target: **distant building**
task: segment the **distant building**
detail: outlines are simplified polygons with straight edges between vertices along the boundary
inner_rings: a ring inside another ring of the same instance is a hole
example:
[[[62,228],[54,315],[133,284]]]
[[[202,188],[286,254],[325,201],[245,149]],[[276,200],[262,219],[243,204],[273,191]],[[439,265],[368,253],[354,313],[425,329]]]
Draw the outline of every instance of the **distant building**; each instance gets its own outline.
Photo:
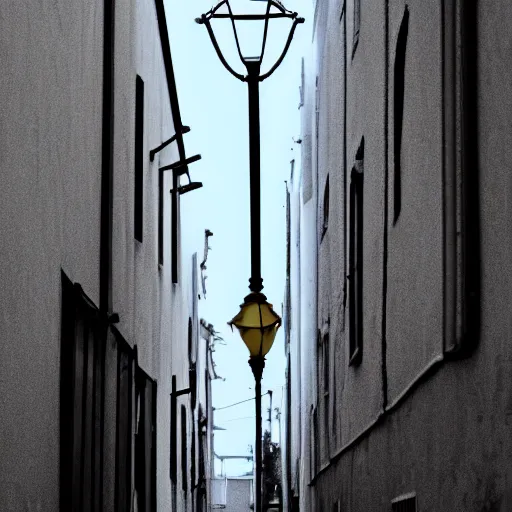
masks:
[[[207,347],[196,363],[188,358],[187,335],[199,338],[197,307],[198,265],[192,254],[181,255],[180,206],[179,174],[188,168],[182,165],[176,171],[159,169],[187,158],[170,50],[163,0],[142,0],[130,3],[107,0],[68,0],[55,2],[4,2],[0,7],[2,51],[0,162],[3,185],[0,189],[0,337],[3,355],[0,359],[0,446],[0,511],[7,512],[26,510],[51,511],[188,511],[205,509],[205,482],[209,453],[190,431],[200,437],[211,416],[204,390],[208,388]],[[176,443],[171,443],[171,394],[173,381],[179,396],[181,430],[175,429]],[[197,473],[188,471],[194,445],[196,439]],[[188,468],[185,473],[171,471],[182,464]],[[158,147],[176,134],[175,141],[163,148]],[[194,382],[196,367],[204,373]],[[202,409],[191,404],[195,395]]]
[[[226,512],[248,512],[254,508],[253,491],[253,479],[252,475],[247,477],[227,477],[226,496],[226,506],[224,510]]]
[[[285,319],[288,361],[286,414],[283,418],[283,485],[287,510],[364,512],[377,510],[468,511],[512,510],[512,425],[509,420],[512,393],[506,382],[512,368],[510,307],[512,264],[510,253],[512,237],[510,213],[512,112],[512,72],[508,61],[512,38],[509,25],[512,7],[508,1],[482,2],[454,0],[397,2],[353,0],[317,2],[311,53],[305,56],[302,90],[302,154],[295,162],[289,186],[288,227],[289,269]]]

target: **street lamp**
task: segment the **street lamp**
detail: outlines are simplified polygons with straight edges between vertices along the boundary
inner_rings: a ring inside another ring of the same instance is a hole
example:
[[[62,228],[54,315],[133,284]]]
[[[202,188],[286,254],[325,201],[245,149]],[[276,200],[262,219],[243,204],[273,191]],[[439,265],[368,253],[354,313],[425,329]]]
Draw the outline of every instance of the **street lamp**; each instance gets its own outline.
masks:
[[[272,306],[261,292],[263,288],[263,280],[261,276],[260,175],[260,133],[259,110],[259,83],[272,75],[282,62],[289,48],[297,25],[305,21],[295,12],[289,11],[278,0],[253,0],[251,14],[234,12],[231,4],[243,4],[246,9],[250,3],[246,0],[222,0],[207,13],[196,19],[197,23],[205,25],[215,50],[222,64],[234,77],[248,84],[249,123],[251,238],[251,276],[249,280],[251,293],[245,298],[240,311],[228,324],[237,328],[250,353],[249,363],[256,381],[256,430],[255,449],[256,453],[255,512],[261,512],[261,474],[262,470],[261,427],[261,379],[265,362],[265,357],[272,345],[282,320],[273,310]],[[224,56],[220,48],[211,23],[215,19],[223,19],[231,22],[238,57],[245,68],[247,74],[236,71]],[[292,22],[282,51],[275,61],[269,65],[267,70],[262,70],[268,35],[269,21],[286,18]],[[257,52],[248,54],[247,48],[242,48],[240,36],[237,30],[238,23],[254,27],[255,22],[263,23],[261,45],[258,40]]]

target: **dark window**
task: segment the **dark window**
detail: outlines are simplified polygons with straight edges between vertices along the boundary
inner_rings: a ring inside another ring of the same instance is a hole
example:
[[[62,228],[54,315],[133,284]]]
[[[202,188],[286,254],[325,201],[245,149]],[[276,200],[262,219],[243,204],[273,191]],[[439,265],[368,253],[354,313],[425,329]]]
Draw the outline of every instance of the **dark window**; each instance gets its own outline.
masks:
[[[350,282],[349,289],[349,361],[351,365],[360,363],[362,357],[363,325],[363,302],[362,298],[363,288],[363,213],[364,141],[364,137],[356,156],[356,162],[351,172],[349,216],[349,278]]]
[[[191,489],[196,489],[196,425],[193,420],[191,431],[191,454],[190,473],[190,477]]]
[[[326,180],[324,191],[323,206],[323,217],[322,234],[321,236],[322,240],[328,228],[329,216],[329,194],[330,196],[329,187],[329,174]]]
[[[164,205],[163,196],[164,176],[162,171],[159,172],[158,197],[158,261],[160,265],[164,265],[163,239],[163,211]]]
[[[193,318],[189,317],[188,322],[188,353],[189,363],[192,365],[195,361],[195,354],[193,353],[194,349],[193,340],[193,330],[192,319]],[[194,299],[195,301],[195,296]]]
[[[143,239],[143,165],[144,161],[143,156],[144,122],[144,82],[137,74],[136,81],[135,116],[135,172],[134,195],[134,237],[141,243]]]
[[[171,404],[170,411],[170,478],[174,484],[176,484],[177,474],[177,399],[176,395],[177,389],[176,380],[176,376],[172,375],[172,382]]]
[[[405,65],[409,17],[409,12],[406,5],[405,11],[399,31],[396,49],[394,71],[394,184],[393,188],[394,198],[394,218],[393,222],[396,223],[400,214],[402,205],[401,174],[401,155],[403,128],[404,102],[405,72]]]
[[[187,466],[187,417],[186,408],[183,404],[181,407],[181,460],[182,482],[182,488],[185,493],[185,498],[188,487],[187,483],[188,479]]]
[[[329,335],[328,333],[323,336],[322,346],[323,358],[323,378],[324,382],[323,384],[324,388],[324,392],[329,392],[329,366],[330,362],[329,353],[330,348],[329,347]]]
[[[392,512],[416,512],[417,508],[416,497],[412,492],[410,495],[406,495],[396,498],[392,502]]]
[[[179,227],[178,218],[179,194],[175,191],[177,190],[179,181],[177,173],[173,172],[172,177],[173,183],[171,207],[171,279],[173,284],[178,283],[179,250],[178,249],[178,231]]]
[[[102,453],[103,445],[103,416],[104,346],[101,335],[101,324],[98,311],[86,296],[79,285],[73,285],[66,276],[62,273],[62,334],[61,357],[61,408],[60,412],[61,434],[61,510],[76,510],[101,511],[103,507],[102,503],[103,461]]]
[[[352,58],[353,58],[358,45],[360,30],[360,23],[361,17],[360,8],[361,0],[354,0],[353,5],[353,41]]]
[[[138,409],[138,420],[135,445],[135,487],[137,491],[138,505],[139,512],[156,512],[156,389],[156,382],[151,379],[143,370],[137,368],[136,386]]]

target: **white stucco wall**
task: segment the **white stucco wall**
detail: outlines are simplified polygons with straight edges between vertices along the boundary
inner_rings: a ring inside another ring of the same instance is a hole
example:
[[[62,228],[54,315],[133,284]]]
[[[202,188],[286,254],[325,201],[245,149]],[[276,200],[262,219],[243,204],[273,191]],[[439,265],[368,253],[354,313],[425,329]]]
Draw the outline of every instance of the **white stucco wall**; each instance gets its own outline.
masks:
[[[132,346],[137,345],[139,365],[157,382],[157,503],[159,508],[170,508],[172,496],[169,474],[170,441],[170,399],[172,375],[177,374],[177,389],[188,387],[187,323],[188,319],[186,298],[182,292],[192,285],[188,278],[176,285],[171,284],[171,199],[172,177],[169,171],[165,173],[163,187],[163,266],[158,263],[159,193],[159,168],[179,160],[176,142],[155,155],[154,162],[150,161],[149,152],[175,134],[170,105],[167,81],[154,0],[138,2],[127,0],[116,6],[116,35],[114,155],[113,289],[113,310],[120,315],[119,330]],[[134,192],[135,88],[136,74],[144,80],[143,217],[143,236],[142,243],[134,239]],[[181,469],[180,415],[182,403],[187,404],[189,399],[185,396],[178,399],[177,418],[178,477]],[[180,479],[176,488],[181,489]]]
[[[401,214],[393,226],[393,175],[394,159],[400,156],[393,154],[393,78],[397,36],[404,13],[405,4],[398,2],[390,5],[389,20],[390,25],[389,100],[389,209],[388,276],[387,335],[389,402],[393,402],[426,366],[442,355],[443,347],[442,317],[443,313],[443,184],[442,77],[440,72],[441,38],[441,5],[428,5],[423,2],[408,2],[410,15],[405,68],[405,86],[401,165],[402,199]]]
[[[0,281],[0,343],[3,355],[0,359],[0,443],[2,450],[0,461],[0,509],[6,512],[32,510],[58,510],[60,338],[61,302],[61,268],[73,280],[81,283],[86,293],[97,303],[99,292],[99,257],[102,90],[103,2],[90,0],[39,2],[6,1],[0,5],[0,36],[2,73],[0,79],[0,163],[3,183],[0,189]]]
[[[0,361],[0,401],[3,413],[0,418],[0,511],[58,510],[59,486],[59,418],[61,301],[61,268],[72,281],[80,283],[91,300],[99,306],[99,269],[103,75],[103,2],[91,0],[44,2],[6,2],[0,6],[0,31],[3,71],[0,81],[0,118],[3,129],[0,138],[0,159],[4,186],[0,189],[0,231],[4,237],[0,249],[1,306],[0,339],[4,354]],[[187,323],[192,312],[191,249],[183,257],[179,284],[171,284],[171,176],[166,172],[163,190],[164,204],[164,265],[158,266],[158,168],[179,159],[176,144],[169,146],[150,163],[149,151],[174,134],[168,89],[154,0],[121,0],[116,3],[115,36],[113,266],[113,311],[120,315],[118,329],[131,346],[138,345],[138,363],[157,383],[157,500],[159,509],[169,509],[171,496],[169,474],[169,431],[171,376],[176,373],[178,390],[188,387]],[[134,240],[134,150],[135,80],[137,73],[145,82],[144,123],[144,192],[143,243]],[[182,403],[189,405],[189,396],[178,399],[178,414]],[[181,495],[176,510],[185,510]],[[202,250],[202,234],[195,251]],[[104,439],[114,440],[112,431]]]
[[[442,158],[449,138],[443,138],[443,118],[447,130],[460,130],[461,126],[450,126],[450,110],[443,113],[442,70],[450,56],[443,53],[443,37],[451,26],[442,27],[441,10],[457,4],[448,0],[439,3],[409,2],[410,18],[405,70],[405,92],[402,155],[402,210],[397,223],[393,225],[393,166],[393,73],[397,34],[405,6],[403,2],[361,2],[361,31],[357,49],[352,59],[352,2],[347,2],[347,132],[340,133],[335,114],[339,84],[329,77],[339,77],[339,64],[335,49],[340,37],[334,14],[322,20],[320,5],[315,40],[319,54],[319,84],[324,96],[320,103],[320,125],[325,122],[320,163],[318,198],[322,200],[324,172],[329,171],[331,192],[329,228],[320,246],[318,289],[319,327],[324,313],[339,305],[335,252],[344,248],[331,236],[332,214],[341,229],[344,222],[342,209],[337,210],[332,179],[338,138],[347,137],[347,172],[350,168],[361,137],[365,135],[364,272],[364,348],[362,365],[356,370],[335,356],[335,378],[345,374],[344,380],[333,383],[339,393],[337,404],[344,450],[332,453],[312,487],[319,510],[330,510],[339,501],[342,511],[388,510],[393,497],[415,491],[420,510],[509,510],[512,502],[510,449],[511,443],[510,409],[511,393],[504,376],[510,373],[510,323],[508,316],[512,269],[509,256],[511,246],[509,204],[511,150],[506,141],[510,138],[512,103],[509,93],[512,75],[506,64],[511,43],[508,22],[512,7],[506,2],[478,2],[476,41],[478,45],[477,66],[478,120],[467,129],[477,131],[478,162],[466,162],[463,179],[471,179],[478,172],[479,200],[469,205],[480,213],[482,284],[480,299],[482,321],[478,347],[464,359],[455,361],[443,354],[455,334],[442,327],[456,321],[448,316],[460,314],[461,301],[452,309],[446,305],[461,300],[453,283],[444,281],[448,273],[443,251],[457,245],[443,224],[455,208],[447,184],[460,171]],[[388,237],[387,330],[381,333],[383,248],[386,163],[388,171]],[[346,445],[373,418],[382,413],[383,386],[387,389],[388,412],[380,416],[379,422],[351,445]],[[316,392],[314,374],[303,367],[300,376],[308,392]],[[302,456],[308,456],[310,440],[302,427]],[[434,361],[443,361],[417,382],[418,373]],[[301,504],[305,510],[315,510],[313,502],[306,500],[304,486],[301,490]],[[315,67],[306,67],[310,89],[316,80]],[[445,95],[452,94],[455,87],[445,75]],[[387,387],[382,379],[380,363],[387,363]],[[339,330],[331,325],[331,345],[337,342]],[[302,272],[312,272],[310,261],[301,263]],[[384,81],[387,75],[389,87],[386,106]],[[384,335],[386,358],[379,352]],[[391,410],[404,391],[409,394]],[[327,241],[335,251],[323,251]],[[311,404],[301,395],[303,408]],[[331,2],[331,14],[339,6]],[[386,69],[386,40],[389,52]],[[462,2],[468,9],[473,3]]]
[[[309,442],[311,421],[311,406],[316,404],[315,376],[316,372],[316,356],[314,348],[316,344],[316,316],[317,263],[316,242],[317,236],[316,213],[317,202],[316,197],[317,184],[316,169],[314,162],[315,148],[313,140],[311,146],[314,150],[310,153],[306,150],[307,146],[303,146],[301,173],[302,178],[299,199],[301,201],[299,217],[300,221],[300,292],[301,296],[300,305],[300,324],[297,328],[300,333],[300,364],[301,430],[300,445],[293,447],[292,464],[298,464],[299,471],[300,507],[305,510],[311,507],[309,482],[310,478],[310,446]],[[314,110],[315,93],[313,84],[306,82],[305,86],[303,118],[307,120]],[[306,200],[304,186],[305,172],[311,172],[311,199]],[[314,126],[311,122],[304,126],[302,134],[303,144],[306,135],[313,139]],[[308,59],[305,64],[307,75],[312,72],[308,67],[316,65]]]

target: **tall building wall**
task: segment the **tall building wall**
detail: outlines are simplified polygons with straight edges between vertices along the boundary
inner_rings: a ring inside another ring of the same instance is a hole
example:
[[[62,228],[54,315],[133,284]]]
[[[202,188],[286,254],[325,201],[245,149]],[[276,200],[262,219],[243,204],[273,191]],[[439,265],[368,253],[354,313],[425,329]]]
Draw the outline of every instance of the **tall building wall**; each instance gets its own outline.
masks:
[[[505,2],[378,2],[334,1],[316,5],[312,55],[306,57],[302,137],[312,136],[312,178],[309,182],[307,163],[302,162],[301,191],[308,191],[311,182],[316,205],[308,217],[306,205],[291,210],[291,223],[300,221],[301,235],[315,220],[316,236],[304,248],[310,255],[306,263],[300,251],[300,273],[317,280],[317,290],[294,284],[302,305],[311,301],[316,308],[301,308],[301,325],[315,323],[315,336],[310,330],[301,332],[301,350],[307,344],[308,367],[289,362],[290,381],[302,380],[301,410],[313,412],[313,420],[301,425],[300,444],[290,436],[290,459],[301,457],[300,510],[392,510],[399,501],[420,510],[509,510],[511,502],[510,430],[508,416],[510,393],[503,379],[510,369],[508,305],[510,265],[506,256],[510,240],[506,191],[510,189],[508,168],[511,104],[507,86],[512,79],[505,54],[511,40],[506,21],[511,13]]]
[[[0,142],[2,186],[0,192],[0,267],[1,291],[0,343],[3,353],[0,363],[1,398],[0,441],[2,452],[0,463],[0,509],[7,511],[30,510],[58,510],[59,484],[59,404],[61,304],[61,268],[74,280],[79,281],[92,299],[99,301],[99,257],[102,100],[103,2],[97,1],[53,2],[4,2],[0,7],[2,66],[0,119],[3,127]]]
[[[198,418],[192,414],[191,391],[178,397],[176,445],[171,444],[171,387],[174,374],[177,391],[191,389],[189,317],[196,324],[191,336],[199,337],[197,310],[197,258],[193,260],[191,242],[181,258],[180,201],[177,193],[172,201],[172,171],[160,172],[159,168],[187,157],[181,136],[150,160],[150,151],[175,134],[175,126],[182,126],[162,0],[8,3],[0,7],[3,73],[0,79],[1,165],[4,186],[0,192],[0,250],[1,304],[0,337],[4,354],[0,362],[0,400],[3,412],[0,419],[0,442],[3,448],[0,464],[0,509],[5,512],[27,510],[70,510],[81,506],[93,510],[128,510],[135,499],[152,509],[192,510],[195,478],[190,469],[193,433],[198,433]],[[175,497],[171,490],[170,461],[174,458],[179,469],[185,456],[185,472],[177,471]],[[112,165],[111,211],[107,204],[109,158]],[[112,48],[103,30],[111,21]],[[108,113],[108,93],[112,93],[112,111]],[[184,430],[180,415],[184,405]]]

